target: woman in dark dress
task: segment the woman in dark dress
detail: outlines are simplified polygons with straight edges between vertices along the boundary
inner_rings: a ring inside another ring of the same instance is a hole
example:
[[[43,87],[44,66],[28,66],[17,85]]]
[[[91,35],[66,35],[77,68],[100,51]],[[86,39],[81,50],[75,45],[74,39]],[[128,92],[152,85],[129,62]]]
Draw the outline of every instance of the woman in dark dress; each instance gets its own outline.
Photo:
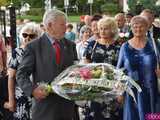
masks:
[[[144,17],[140,16],[136,16],[132,18],[131,23],[131,27],[134,37],[122,45],[119,56],[117,68],[124,68],[127,75],[128,75],[134,79],[141,87],[142,88],[142,92],[141,93],[137,92],[134,88],[132,88],[134,92],[137,102],[137,105],[134,101],[133,98],[126,93],[124,95],[125,99],[124,104],[124,109],[123,120],[145,120],[145,116],[148,114],[153,113],[155,112],[157,93],[157,80],[156,69],[157,63],[155,54],[151,40],[148,40],[147,36],[146,38],[146,33],[148,30],[148,22]]]
[[[28,23],[30,24],[26,24],[21,30],[20,35],[21,41],[22,39],[21,47],[15,49],[15,56],[12,55],[12,56],[9,62],[8,77],[8,88],[9,96],[8,100],[10,100],[4,104],[4,107],[8,109],[13,112],[13,116],[14,116],[13,120],[29,120],[31,119],[30,115],[31,109],[30,111],[31,105],[31,98],[28,98],[16,83],[16,72],[17,68],[19,65],[21,61],[24,51],[25,46],[29,43],[28,42],[34,39],[39,36],[40,36],[41,32],[37,25],[32,23]]]
[[[107,63],[111,64],[115,66],[117,63],[120,46],[116,40],[115,39],[116,36],[118,31],[117,26],[113,18],[103,18],[98,22],[98,26],[100,38],[95,41],[90,41],[84,54],[84,55],[86,59],[85,60],[86,63]],[[87,105],[86,103],[85,109],[82,109],[83,119],[86,120],[118,120],[120,116],[119,115],[119,109],[118,111],[119,103],[115,100],[117,99],[109,98],[108,97],[108,102],[106,103],[101,104],[97,102],[92,101],[88,101]]]

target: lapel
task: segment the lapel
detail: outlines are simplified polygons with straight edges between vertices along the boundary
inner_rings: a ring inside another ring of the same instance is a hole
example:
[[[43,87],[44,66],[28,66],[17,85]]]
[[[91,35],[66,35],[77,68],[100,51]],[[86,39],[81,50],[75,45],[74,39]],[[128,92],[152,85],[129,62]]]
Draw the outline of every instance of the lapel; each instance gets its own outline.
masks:
[[[56,58],[55,51],[55,50],[52,45],[48,38],[44,33],[41,39],[41,54],[45,64],[49,64],[47,63],[51,64],[49,66],[51,71],[53,68],[55,68],[55,65],[57,67],[56,61],[55,56]]]
[[[57,72],[58,73],[62,71],[63,70],[66,63],[66,57],[70,57],[67,55],[69,55],[68,52],[68,45],[65,39],[66,38],[62,38],[59,43],[61,52],[61,59],[60,64],[59,66],[56,62],[56,57],[55,50],[52,45],[47,36],[44,34],[41,39],[42,43],[41,41],[41,53],[44,63],[43,61],[44,65],[44,66],[48,66],[48,68],[46,69]]]
[[[154,39],[156,39],[157,40],[160,36],[160,28],[158,28],[153,25],[153,35]]]

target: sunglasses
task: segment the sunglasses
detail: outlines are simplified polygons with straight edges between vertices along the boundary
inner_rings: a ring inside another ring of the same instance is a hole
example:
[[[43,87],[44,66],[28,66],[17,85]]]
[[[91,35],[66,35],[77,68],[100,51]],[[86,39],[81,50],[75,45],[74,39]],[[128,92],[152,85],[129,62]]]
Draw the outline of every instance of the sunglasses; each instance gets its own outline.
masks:
[[[37,35],[33,34],[22,33],[23,38],[27,38],[28,37],[32,39],[36,37],[36,36]]]

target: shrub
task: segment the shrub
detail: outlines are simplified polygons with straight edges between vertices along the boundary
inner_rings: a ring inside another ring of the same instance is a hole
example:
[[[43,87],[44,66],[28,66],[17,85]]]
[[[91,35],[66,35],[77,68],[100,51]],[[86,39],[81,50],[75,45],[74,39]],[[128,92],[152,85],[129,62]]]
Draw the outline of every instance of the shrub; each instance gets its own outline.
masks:
[[[42,16],[33,16],[29,15],[26,15],[22,16],[17,16],[17,19],[26,19],[36,22],[40,23],[38,22],[42,22]]]
[[[120,11],[117,4],[111,3],[107,3],[101,6],[101,11],[106,14],[113,15],[114,15]]]
[[[42,8],[32,8],[25,14],[27,15],[40,16],[42,16],[43,15],[45,10]]]

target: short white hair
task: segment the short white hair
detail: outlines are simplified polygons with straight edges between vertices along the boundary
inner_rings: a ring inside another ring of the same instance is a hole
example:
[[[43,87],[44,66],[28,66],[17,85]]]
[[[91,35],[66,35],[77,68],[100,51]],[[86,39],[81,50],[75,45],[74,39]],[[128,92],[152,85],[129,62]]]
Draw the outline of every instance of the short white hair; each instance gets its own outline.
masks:
[[[46,26],[48,26],[48,23],[52,22],[50,21],[54,21],[58,18],[56,17],[62,16],[66,19],[64,20],[67,20],[67,17],[65,13],[59,10],[55,9],[50,9],[52,10],[47,10],[44,15],[43,18],[43,24]]]
[[[20,32],[19,36],[22,43],[23,39],[22,33],[23,33],[28,30],[33,31],[31,32],[37,36],[37,37],[41,36],[42,32],[42,31],[38,25],[36,23],[32,22],[30,23],[26,23],[22,28],[20,31]]]
[[[85,25],[81,27],[83,28],[80,29],[80,32],[79,39],[82,40],[84,32],[89,31],[90,31],[91,34],[91,28],[89,26]]]

